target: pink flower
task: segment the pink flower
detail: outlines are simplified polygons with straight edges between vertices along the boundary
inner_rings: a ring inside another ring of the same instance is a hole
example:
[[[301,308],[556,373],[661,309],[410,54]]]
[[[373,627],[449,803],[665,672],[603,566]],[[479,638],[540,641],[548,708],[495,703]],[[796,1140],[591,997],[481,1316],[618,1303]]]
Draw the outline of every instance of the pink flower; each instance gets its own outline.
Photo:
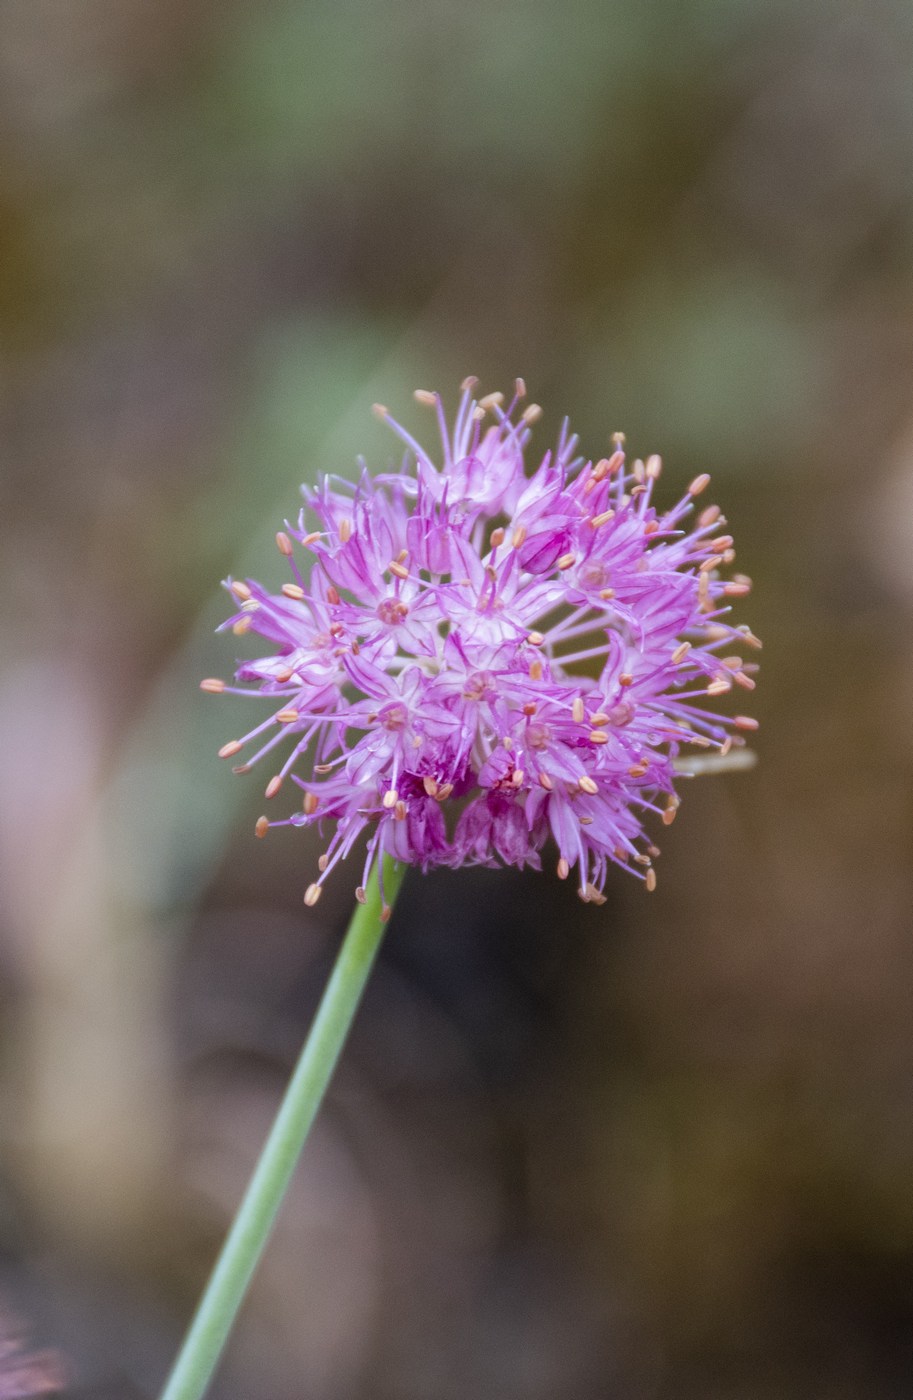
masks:
[[[523,462],[538,408],[521,409],[523,384],[507,408],[498,393],[474,400],[475,380],[466,380],[452,431],[436,394],[415,395],[437,413],[441,443],[435,459],[380,407],[376,410],[407,446],[401,470],[350,480],[328,476],[305,494],[305,508],[276,540],[292,574],[277,594],[252,581],[226,583],[239,608],[224,626],[263,637],[273,648],[265,657],[239,662],[236,677],[272,702],[267,720],[219,752],[226,758],[247,750],[244,773],[276,748],[287,754],[265,791],[273,799],[289,776],[303,792],[302,809],[277,822],[259,819],[258,835],[272,825],[318,825],[328,843],[304,900],[315,904],[326,876],[367,832],[367,853],[358,898],[381,851],[423,867],[473,863],[539,866],[542,846],[552,837],[562,878],[576,866],[582,898],[600,901],[609,863],[621,864],[654,888],[656,848],[643,830],[647,815],[671,822],[677,809],[675,760],[686,746],[726,751],[757,725],[748,717],[722,718],[708,703],[738,687],[752,690],[754,665],[728,650],[761,645],[748,629],[729,622],[730,603],[750,590],[748,579],[721,577],[735,555],[716,506],[688,520],[709,478],[699,476],[673,508],[660,515],[653,503],[660,459],[626,465],[619,438],[609,458],[585,460],[567,429],[529,478]],[[204,690],[250,694],[252,689],[206,680]]]

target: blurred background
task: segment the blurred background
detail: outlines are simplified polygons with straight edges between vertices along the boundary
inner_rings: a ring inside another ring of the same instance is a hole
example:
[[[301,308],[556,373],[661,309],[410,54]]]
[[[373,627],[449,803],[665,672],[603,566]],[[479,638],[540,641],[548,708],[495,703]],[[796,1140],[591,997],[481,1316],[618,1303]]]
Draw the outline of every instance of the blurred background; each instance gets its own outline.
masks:
[[[593,456],[622,428],[634,453],[662,452],[667,502],[707,469],[756,590],[738,615],[764,638],[756,770],[693,783],[664,847],[656,895],[616,873],[604,909],[585,907],[552,874],[448,873],[409,878],[357,1026],[212,1396],[219,1400],[888,1400],[913,1394],[913,1111],[911,814],[913,655],[913,11],[901,0],[661,0],[366,3],[360,0],[5,0],[0,9],[0,451],[2,455],[0,893],[0,1299],[38,1348],[63,1358],[72,1396],[125,1400],[156,1395],[263,1138],[321,991],[350,906],[345,874],[310,911],[300,901],[316,855],[303,832],[251,839],[263,784],[231,776],[214,751],[240,728],[237,702],[200,694],[199,678],[228,672],[234,639],[214,639],[226,573],[282,579],[271,536],[317,472],[390,461],[394,442],[369,413],[375,399],[422,425],[412,388],[439,388],[452,406],[468,372],[494,390],[522,374],[545,411],[534,444],[544,451],[566,412]]]

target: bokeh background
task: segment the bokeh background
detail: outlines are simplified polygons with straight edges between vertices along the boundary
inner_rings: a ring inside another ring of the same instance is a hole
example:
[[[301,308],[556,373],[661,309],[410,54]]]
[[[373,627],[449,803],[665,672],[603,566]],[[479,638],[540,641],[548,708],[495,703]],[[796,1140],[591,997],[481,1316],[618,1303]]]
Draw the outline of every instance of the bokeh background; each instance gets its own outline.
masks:
[[[710,470],[756,592],[739,614],[763,637],[757,769],[693,783],[664,847],[656,895],[616,874],[604,909],[586,908],[550,874],[467,872],[410,878],[347,1053],[213,1394],[230,1400],[888,1400],[913,1394],[913,964],[911,863],[913,514],[913,12],[903,0],[573,0],[430,0],[80,0],[5,0],[0,9],[0,447],[3,485],[0,632],[0,1292],[38,1346],[64,1354],[74,1397],[154,1397],[256,1155],[323,985],[350,905],[345,875],[312,911],[300,902],[316,856],[302,832],[253,841],[260,777],[232,778],[214,750],[240,728],[235,703],[198,693],[200,676],[226,673],[233,639],[213,639],[227,572],[281,578],[271,536],[317,471],[389,461],[394,444],[368,410],[379,399],[420,424],[413,387],[440,388],[452,403],[467,372],[493,390],[522,374],[545,411],[535,442],[547,446],[566,412],[594,455],[622,428],[636,453],[662,452],[669,500],[699,471]]]

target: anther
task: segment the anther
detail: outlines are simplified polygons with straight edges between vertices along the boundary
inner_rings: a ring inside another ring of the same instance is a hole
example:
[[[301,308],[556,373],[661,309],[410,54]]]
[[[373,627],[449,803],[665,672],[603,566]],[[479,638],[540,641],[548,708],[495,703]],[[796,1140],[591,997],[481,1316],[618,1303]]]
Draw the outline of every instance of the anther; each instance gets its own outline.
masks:
[[[561,857],[557,864],[557,877],[563,880],[568,878],[570,868],[568,862],[565,858]]]
[[[355,898],[358,903],[362,905],[366,904],[367,898],[365,887],[358,886],[355,890]]]
[[[302,546],[309,547],[321,538],[321,531],[314,531],[306,535],[302,540]]]
[[[389,563],[388,568],[392,574],[402,580],[408,579],[409,575],[408,569],[402,564],[394,560]]]
[[[553,782],[549,775],[543,771],[538,774],[538,782],[543,789],[547,791],[552,791],[554,786]]]
[[[598,906],[605,905],[607,898],[596,886],[588,881],[585,886],[585,897],[587,902],[591,902]]]
[[[759,721],[753,717],[743,716],[736,716],[732,721],[734,726],[738,729],[746,731],[756,731],[759,727]]]
[[[716,505],[708,506],[698,517],[697,524],[700,529],[706,528],[715,523],[720,519],[721,515],[720,507]]]
[[[500,527],[492,531],[490,538],[490,544],[492,548],[496,548],[503,544],[505,537],[505,530]]]
[[[728,692],[731,688],[731,682],[728,678],[719,677],[708,684],[706,691],[707,695],[712,696],[720,695]]]
[[[265,790],[266,799],[270,799],[276,795],[282,786],[283,780],[283,776],[278,774],[271,778]]]
[[[649,766],[646,762],[642,761],[639,763],[628,768],[628,772],[631,777],[637,779],[646,775]]]
[[[219,749],[218,756],[223,759],[229,758],[240,752],[243,746],[241,741],[235,740],[228,742]]]
[[[302,600],[306,597],[304,589],[300,585],[293,583],[286,583],[282,585],[281,592],[287,597],[294,600]]]
[[[606,601],[613,599],[615,596],[615,590],[612,588],[607,588],[599,591],[598,595],[601,600]]]
[[[561,556],[557,561],[557,568],[562,571],[569,569],[575,562],[576,555],[572,552],[568,552]]]
[[[662,470],[662,461],[660,456],[656,454],[652,454],[647,460],[646,465],[646,474],[648,478],[656,480],[660,475]]]
[[[437,794],[436,800],[443,802],[450,796],[453,791],[453,783],[448,782],[441,786]]]
[[[326,598],[328,603],[332,606],[338,606],[341,601],[340,595],[335,586],[331,584],[327,589]]]
[[[222,680],[217,678],[207,678],[200,682],[200,689],[209,693],[223,693],[226,683]]]
[[[581,790],[589,795],[597,795],[599,790],[596,782],[590,776],[584,775],[578,780],[578,784]]]
[[[377,418],[383,421],[388,417],[389,411],[383,404],[375,403],[372,407],[372,411]]]
[[[628,673],[623,673],[619,675],[618,681],[620,686],[624,687],[628,687],[633,684],[634,678],[632,674]]]
[[[514,549],[519,549],[525,541],[527,531],[525,526],[521,525],[514,530],[512,537],[512,545]]]
[[[385,792],[382,801],[383,807],[389,810],[395,807],[398,800],[398,792],[394,787]]]
[[[710,481],[710,476],[706,472],[697,476],[690,484],[688,490],[688,494],[695,497],[705,490]]]
[[[610,724],[611,717],[605,712],[598,712],[591,717],[590,722],[595,729]]]
[[[523,421],[530,426],[541,418],[543,410],[538,404],[530,404],[524,411],[521,416]]]
[[[522,377],[517,377],[515,380],[515,392],[518,398],[522,398],[526,397],[527,391],[527,387],[525,381]]]
[[[543,665],[540,660],[535,660],[530,664],[529,671],[530,680],[537,681],[542,679],[544,671]]]
[[[324,874],[329,864],[329,857],[327,853],[323,853],[319,857],[317,862],[319,871]]]
[[[485,396],[479,400],[479,406],[486,411],[503,404],[504,394],[500,391],[495,391]]]
[[[297,710],[289,708],[281,711],[275,715],[275,719],[278,723],[285,724],[289,724],[297,722],[300,713]]]
[[[536,713],[538,708],[535,702],[526,702],[522,708],[522,712],[525,716],[530,717],[534,716]]]
[[[431,407],[435,407],[438,400],[438,396],[435,392],[421,389],[416,389],[413,396],[417,402],[423,405]]]
[[[429,797],[435,797],[438,792],[438,784],[435,778],[427,774],[423,779],[423,786],[426,793]]]
[[[293,549],[291,540],[287,533],[280,531],[276,533],[276,545],[280,552],[287,557],[292,555]]]
[[[247,584],[240,581],[233,581],[230,586],[230,590],[239,602],[248,601],[251,597],[251,591]]]
[[[382,908],[380,916],[380,922],[384,924],[388,923],[392,914],[392,906],[385,904]]]
[[[731,582],[724,585],[723,592],[727,596],[737,597],[746,596],[751,592],[751,583],[747,581],[745,582]]]
[[[308,887],[304,895],[304,903],[309,907],[314,907],[320,898],[322,891],[321,885],[317,883],[311,883]]]
[[[476,376],[470,375],[463,380],[460,386],[462,392],[469,392],[477,386],[479,381]]]
[[[252,620],[249,615],[237,620],[232,627],[232,631],[235,636],[240,636],[246,634],[250,629]]]
[[[591,518],[590,523],[591,527],[596,529],[607,523],[614,518],[615,510],[607,510]]]
[[[531,645],[538,647],[543,645],[545,638],[539,631],[531,631],[527,636],[526,640]]]
[[[319,804],[319,799],[317,794],[312,791],[308,791],[305,795],[302,803],[304,813],[309,816],[314,815],[318,808]]]
[[[406,819],[407,811],[406,805],[404,801],[400,799],[396,803],[393,809],[394,818],[399,821],[403,821]]]
[[[341,544],[344,545],[350,540],[352,533],[352,522],[349,518],[345,517],[339,521],[338,528],[338,536]]]
[[[258,818],[255,827],[255,836],[260,839],[265,837],[269,828],[269,819],[264,815]]]
[[[652,867],[646,871],[644,882],[647,892],[653,892],[656,888],[657,882],[656,871]]]
[[[598,746],[608,743],[608,735],[601,729],[593,729],[588,736],[590,742]]]
[[[672,663],[676,665],[680,664],[691,649],[691,642],[685,641],[678,645],[672,653],[671,658]]]
[[[578,696],[573,699],[572,706],[572,719],[577,723],[582,723],[585,716],[585,706],[582,698]]]

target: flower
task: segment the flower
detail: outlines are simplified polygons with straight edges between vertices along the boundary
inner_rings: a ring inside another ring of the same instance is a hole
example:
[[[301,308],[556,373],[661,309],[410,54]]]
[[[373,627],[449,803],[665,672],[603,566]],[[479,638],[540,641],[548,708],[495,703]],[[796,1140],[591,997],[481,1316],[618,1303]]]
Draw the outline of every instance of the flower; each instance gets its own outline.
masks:
[[[645,816],[670,824],[680,803],[675,788],[677,758],[685,746],[730,751],[757,722],[747,716],[721,717],[707,703],[737,688],[754,689],[753,666],[727,649],[761,646],[748,628],[729,622],[730,604],[750,591],[749,579],[720,575],[735,557],[720,509],[711,505],[685,526],[710,478],[701,474],[672,508],[660,515],[653,503],[660,458],[626,464],[621,434],[608,457],[585,461],[567,427],[530,477],[523,462],[539,407],[523,408],[523,381],[507,408],[501,393],[474,399],[476,380],[467,379],[452,430],[436,393],[415,393],[437,415],[441,449],[435,458],[379,405],[375,410],[406,445],[400,469],[350,480],[326,475],[305,497],[298,520],[276,536],[292,576],[276,593],[251,580],[225,583],[238,608],[223,626],[268,641],[270,654],[238,664],[235,687],[210,678],[203,690],[260,695],[272,703],[266,720],[219,751],[225,758],[256,749],[235,771],[244,772],[285,744],[289,753],[265,789],[272,800],[289,776],[303,792],[302,808],[279,822],[260,817],[257,835],[274,825],[317,826],[329,839],[304,902],[313,906],[330,871],[369,833],[359,899],[380,853],[420,866],[502,863],[539,868],[542,846],[553,837],[562,879],[576,866],[581,897],[600,902],[609,864],[622,865],[654,889],[657,849],[643,829]],[[313,750],[310,773],[296,767]]]

